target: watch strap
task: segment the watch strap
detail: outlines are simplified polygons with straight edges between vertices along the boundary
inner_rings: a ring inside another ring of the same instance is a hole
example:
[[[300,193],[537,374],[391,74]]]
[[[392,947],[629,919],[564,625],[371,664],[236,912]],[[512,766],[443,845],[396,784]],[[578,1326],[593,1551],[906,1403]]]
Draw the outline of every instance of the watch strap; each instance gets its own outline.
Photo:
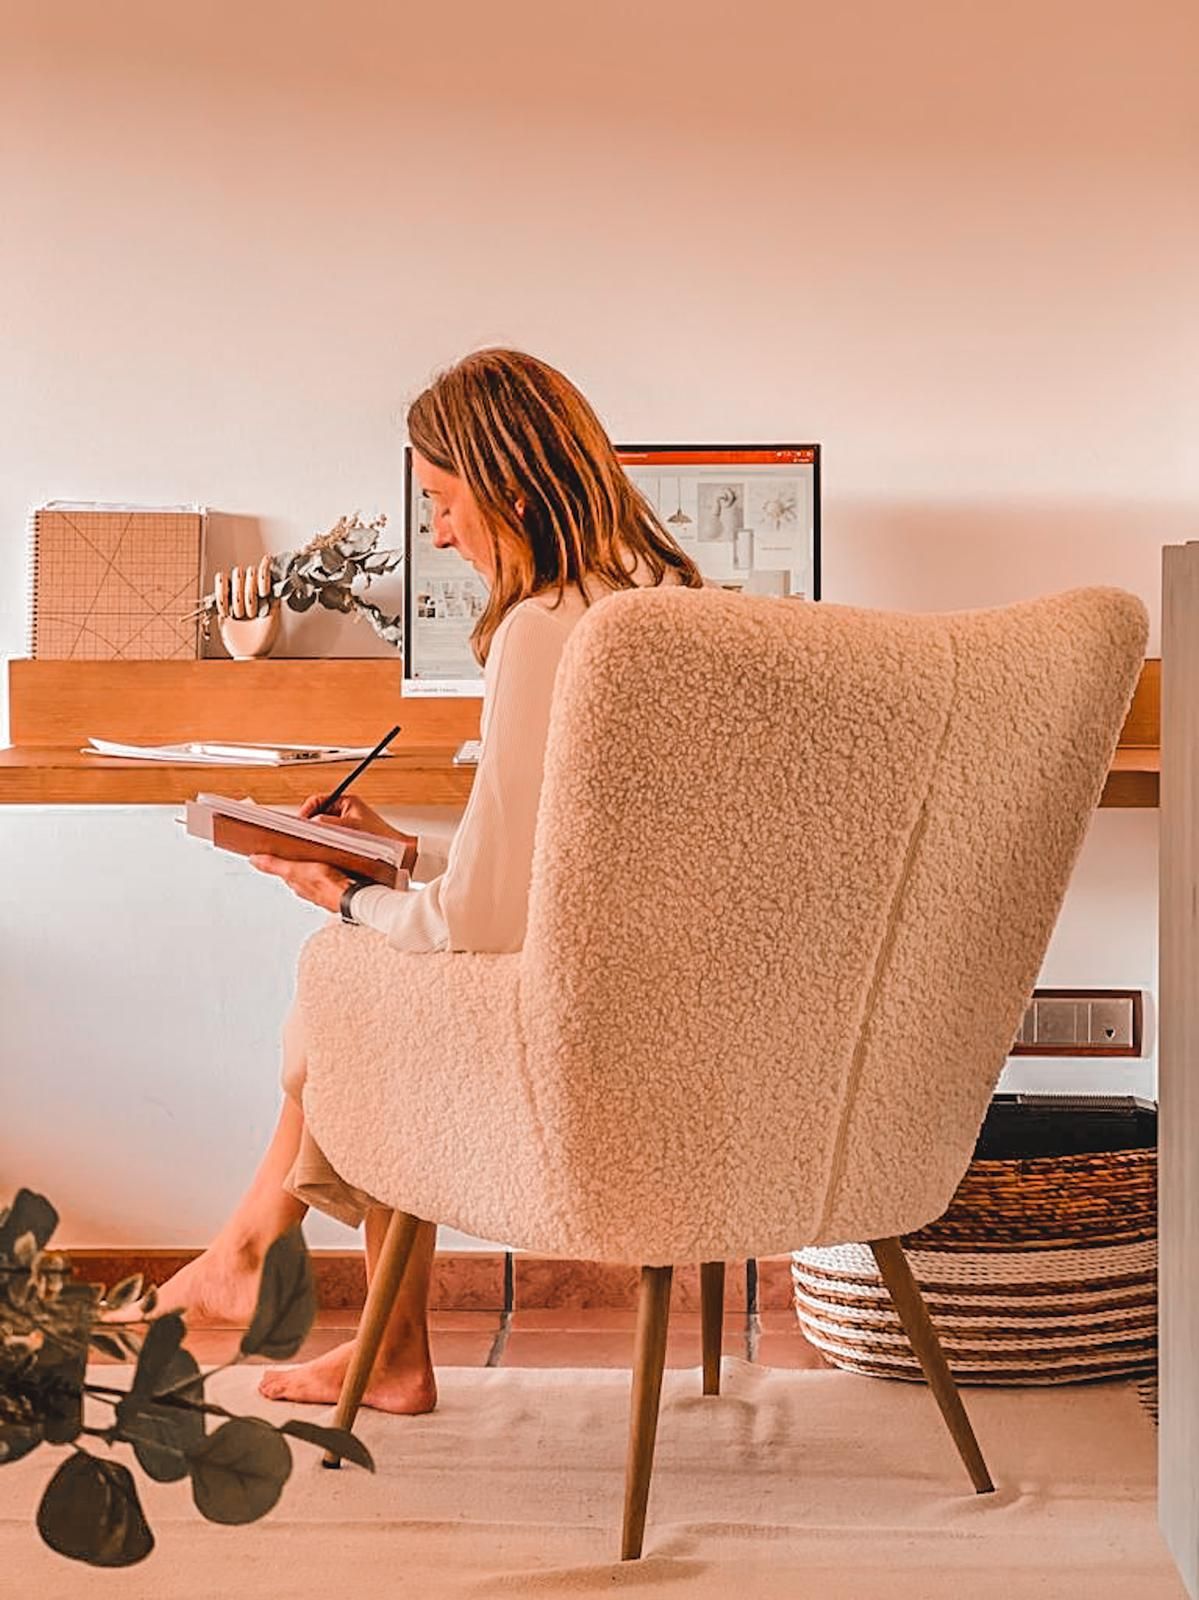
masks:
[[[351,877],[339,899],[339,908],[341,920],[345,923],[351,925],[358,925],[353,913],[352,906],[353,896],[366,885],[366,880],[355,877]]]

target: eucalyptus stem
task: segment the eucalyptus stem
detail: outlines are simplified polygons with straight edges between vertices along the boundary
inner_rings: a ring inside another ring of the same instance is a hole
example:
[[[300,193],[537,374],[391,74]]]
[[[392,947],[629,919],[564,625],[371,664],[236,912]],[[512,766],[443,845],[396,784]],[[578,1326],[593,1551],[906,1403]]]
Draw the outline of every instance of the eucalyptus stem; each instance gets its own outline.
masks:
[[[211,1415],[217,1415],[227,1419],[239,1415],[220,1405],[207,1401],[191,1400],[171,1389],[160,1393],[152,1393],[137,1397],[149,1404],[160,1404],[174,1409],[189,1410]],[[132,1391],[88,1383],[83,1385],[82,1392],[111,1404],[117,1404],[131,1397]],[[204,1382],[207,1375],[200,1374],[187,1380],[192,1384]],[[117,1396],[115,1403],[110,1397]]]
[[[129,1396],[130,1391],[107,1386],[97,1385],[86,1382],[81,1386],[81,1394],[90,1395],[106,1403],[115,1405]],[[118,1398],[112,1400],[113,1395]]]
[[[179,1394],[197,1381],[196,1374],[178,1381],[155,1397],[161,1399]],[[205,1382],[220,1373],[240,1363],[241,1358],[239,1354],[229,1360],[211,1368],[199,1375],[200,1381]]]

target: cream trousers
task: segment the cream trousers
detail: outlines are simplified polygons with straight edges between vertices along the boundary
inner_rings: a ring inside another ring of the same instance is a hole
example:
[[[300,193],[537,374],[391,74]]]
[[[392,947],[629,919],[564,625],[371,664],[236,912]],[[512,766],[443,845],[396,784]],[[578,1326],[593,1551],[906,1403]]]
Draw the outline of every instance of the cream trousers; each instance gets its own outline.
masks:
[[[305,1119],[295,1160],[284,1180],[284,1189],[303,1202],[352,1227],[360,1225],[367,1210],[378,1204],[369,1195],[347,1183],[338,1175],[313,1137]],[[304,1027],[297,1001],[293,1003],[282,1032],[282,1087],[285,1094],[303,1108],[302,1096],[307,1074],[307,1051]]]

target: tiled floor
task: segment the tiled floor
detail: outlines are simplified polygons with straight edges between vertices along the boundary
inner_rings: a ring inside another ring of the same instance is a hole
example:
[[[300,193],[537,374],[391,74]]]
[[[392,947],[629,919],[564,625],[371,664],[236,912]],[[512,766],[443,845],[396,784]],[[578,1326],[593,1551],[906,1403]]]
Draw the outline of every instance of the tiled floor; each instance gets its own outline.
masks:
[[[595,1367],[629,1367],[632,1362],[635,1318],[633,1310],[563,1310],[520,1310],[506,1317],[496,1312],[433,1312],[430,1319],[435,1363],[445,1366]],[[743,1312],[730,1312],[725,1316],[723,1353],[777,1367],[818,1368],[827,1363],[802,1336],[792,1311],[764,1311],[752,1317]],[[695,1312],[674,1312],[670,1322],[666,1364],[673,1366],[698,1366],[701,1360],[700,1317]],[[295,1360],[310,1359],[353,1336],[357,1317],[350,1311],[323,1311]],[[203,1366],[218,1364],[235,1356],[240,1335],[236,1329],[197,1329],[187,1338],[187,1347]]]

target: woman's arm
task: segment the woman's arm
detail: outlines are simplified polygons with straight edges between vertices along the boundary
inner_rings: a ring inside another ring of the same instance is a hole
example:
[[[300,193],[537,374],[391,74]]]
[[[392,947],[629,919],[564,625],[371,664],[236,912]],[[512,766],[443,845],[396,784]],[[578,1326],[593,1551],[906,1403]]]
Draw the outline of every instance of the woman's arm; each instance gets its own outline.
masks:
[[[403,950],[513,951],[523,944],[537,811],[555,674],[573,618],[528,602],[515,608],[497,630],[486,669],[480,758],[467,808],[450,844],[445,870],[420,890],[406,893],[371,886],[354,896],[353,915]]]

